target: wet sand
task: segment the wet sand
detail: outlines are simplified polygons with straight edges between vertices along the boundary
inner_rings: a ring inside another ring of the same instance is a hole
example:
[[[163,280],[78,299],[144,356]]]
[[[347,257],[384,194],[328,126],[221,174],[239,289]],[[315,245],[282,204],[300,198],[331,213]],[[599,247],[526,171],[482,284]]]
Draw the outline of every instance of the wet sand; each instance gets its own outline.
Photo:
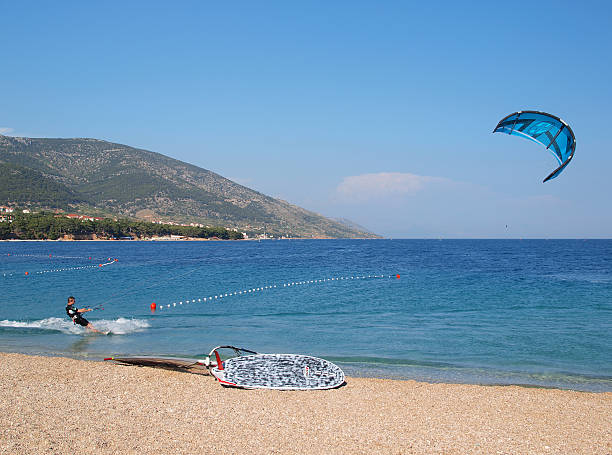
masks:
[[[347,385],[335,390],[306,392],[254,391],[223,388],[209,376],[56,357],[41,357],[0,353],[0,454],[209,454],[368,454],[455,453],[612,454],[612,393],[589,393],[548,389],[427,383],[377,379],[347,378]]]

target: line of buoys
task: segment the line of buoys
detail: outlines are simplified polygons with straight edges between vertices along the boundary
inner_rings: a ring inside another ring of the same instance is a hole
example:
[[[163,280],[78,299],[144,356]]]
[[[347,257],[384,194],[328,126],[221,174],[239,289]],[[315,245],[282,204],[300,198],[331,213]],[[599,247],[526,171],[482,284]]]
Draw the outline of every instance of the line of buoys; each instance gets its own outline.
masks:
[[[94,258],[91,256],[83,257],[85,256],[74,256],[56,255],[51,253],[49,254],[23,254],[7,253],[6,256],[9,257],[20,257],[41,258],[64,259],[92,260],[98,260],[102,259],[107,260],[111,260],[111,258],[106,257],[98,259]]]
[[[284,288],[303,285],[314,284],[337,281],[373,279],[389,278],[393,278],[393,275],[364,275],[362,276],[353,276],[337,277],[291,282],[263,286],[236,291],[230,291],[206,297],[195,298],[191,298],[165,305],[159,305],[154,302],[150,306],[151,311],[154,312],[158,309],[170,308],[186,304],[195,303],[209,302],[233,296],[248,295],[246,294],[277,288]],[[397,274],[394,278],[399,279],[401,275]]]
[[[97,269],[113,264],[119,260],[110,258],[109,257],[109,262],[101,263],[97,265],[90,265],[75,267],[67,267],[55,269],[51,269],[33,272],[31,274],[43,274],[61,272],[79,270],[95,268]],[[15,272],[9,273],[3,273],[3,277],[9,277],[19,275],[21,275]],[[25,276],[29,276],[30,272],[25,271]]]

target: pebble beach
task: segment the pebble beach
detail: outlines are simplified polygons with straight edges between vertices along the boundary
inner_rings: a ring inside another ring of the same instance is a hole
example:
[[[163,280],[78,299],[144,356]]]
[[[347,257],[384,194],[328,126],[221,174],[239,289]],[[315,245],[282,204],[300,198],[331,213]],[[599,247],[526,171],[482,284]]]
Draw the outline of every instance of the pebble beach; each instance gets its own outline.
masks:
[[[346,385],[335,390],[303,392],[222,388],[211,376],[58,357],[45,357],[0,353],[0,454],[154,454],[165,453],[188,454],[296,454],[300,453],[359,454],[465,453],[612,454],[612,393],[589,393],[555,389],[427,383],[367,378],[347,378]]]

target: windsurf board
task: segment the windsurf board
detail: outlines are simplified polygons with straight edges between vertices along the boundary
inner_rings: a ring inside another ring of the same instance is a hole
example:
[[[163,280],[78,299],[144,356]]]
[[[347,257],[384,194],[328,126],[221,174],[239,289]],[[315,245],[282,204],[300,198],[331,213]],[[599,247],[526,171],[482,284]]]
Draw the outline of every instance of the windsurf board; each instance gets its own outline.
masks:
[[[295,354],[257,354],[231,358],[222,362],[211,370],[212,375],[224,386],[236,387],[248,389],[305,390],[319,390],[335,388],[341,386],[345,381],[344,372],[336,365],[326,360],[311,356]]]

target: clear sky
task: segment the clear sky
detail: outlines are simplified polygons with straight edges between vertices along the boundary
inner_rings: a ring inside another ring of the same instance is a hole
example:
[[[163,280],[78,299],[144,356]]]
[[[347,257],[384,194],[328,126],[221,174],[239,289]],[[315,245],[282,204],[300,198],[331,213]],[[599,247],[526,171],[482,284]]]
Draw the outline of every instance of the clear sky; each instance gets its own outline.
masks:
[[[308,1],[304,2],[262,1],[200,2],[103,1],[99,2],[1,2],[0,134],[37,137],[92,137],[148,149],[206,168],[254,189],[331,217],[345,217],[387,237],[565,238],[612,237],[612,114],[612,3],[563,1],[513,2]],[[520,138],[490,133],[501,118],[517,110],[541,110],[558,115],[572,126],[578,143],[574,160],[556,180],[541,182],[558,164],[544,148]]]

